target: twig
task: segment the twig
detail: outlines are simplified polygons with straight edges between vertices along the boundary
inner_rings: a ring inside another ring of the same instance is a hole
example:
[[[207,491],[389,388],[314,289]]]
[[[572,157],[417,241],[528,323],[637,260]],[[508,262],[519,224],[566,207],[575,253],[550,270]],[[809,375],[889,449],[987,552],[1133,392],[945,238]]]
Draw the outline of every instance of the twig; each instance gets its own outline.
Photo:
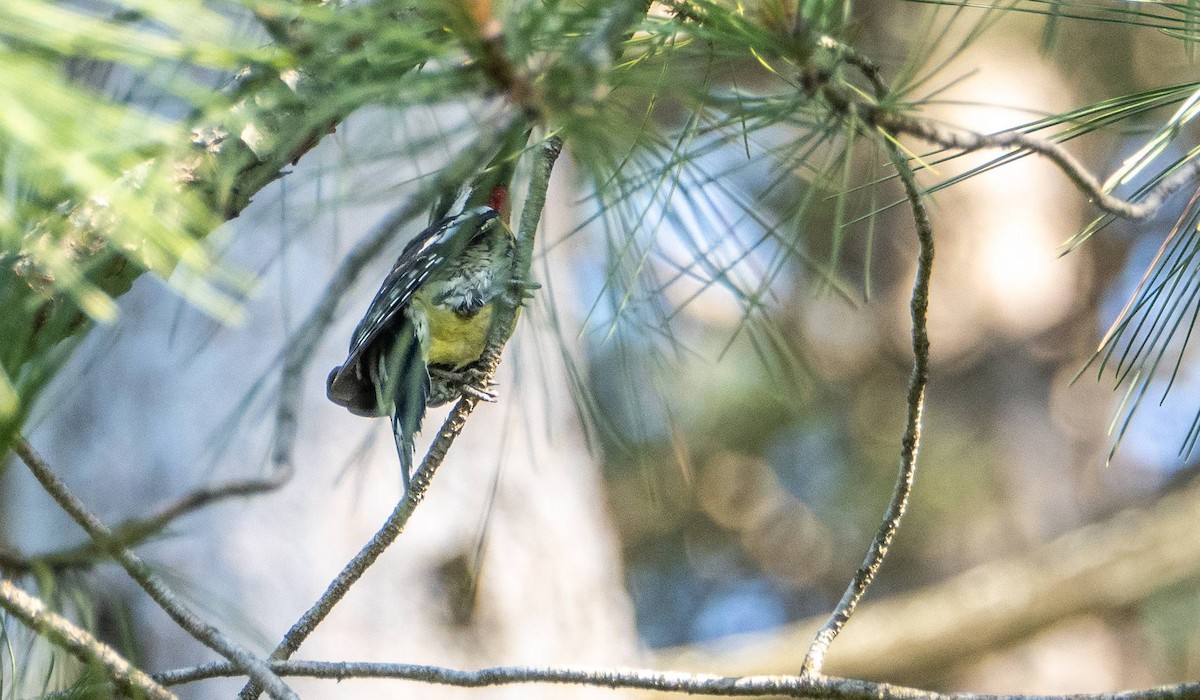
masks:
[[[321,596],[288,631],[271,655],[271,660],[284,660],[291,656],[348,592],[350,588],[399,536],[417,506],[423,498],[433,474],[442,462],[449,448],[465,424],[465,420],[480,399],[465,394],[452,409],[425,458],[410,480],[409,489],[380,529],[337,575]],[[242,700],[256,698],[262,690],[256,683],[248,683],[238,695]]]
[[[104,669],[117,687],[156,700],[174,700],[176,696],[145,673],[131,664],[111,647],[98,640],[88,632],[48,609],[44,602],[22,590],[6,579],[0,579],[0,606],[30,629],[67,651],[86,664],[97,666]]]
[[[1040,154],[1051,161],[1104,212],[1133,221],[1143,221],[1153,217],[1170,195],[1192,182],[1200,175],[1200,161],[1194,160],[1145,193],[1138,202],[1131,202],[1106,192],[1101,182],[1061,145],[1026,133],[1007,131],[994,134],[987,134],[949,128],[929,121],[883,112],[872,114],[868,110],[867,119],[888,131],[908,134],[944,147],[970,152],[978,150],[1002,148],[1021,148]]]
[[[343,680],[349,678],[390,678],[467,688],[528,683],[569,684],[618,689],[637,689],[698,695],[733,697],[781,696],[846,700],[1172,700],[1198,697],[1200,682],[1115,693],[1064,695],[991,695],[964,693],[941,693],[882,683],[827,677],[816,678],[790,675],[726,676],[640,669],[614,669],[495,667],[471,671],[424,665],[358,662],[273,661],[270,666],[281,675]],[[237,675],[237,670],[224,661],[156,674],[155,678],[166,686],[213,678]]]
[[[346,594],[349,589],[400,535],[417,506],[421,502],[434,474],[480,399],[473,394],[464,394],[451,410],[421,464],[412,476],[406,493],[380,529],[333,580],[319,599],[289,630],[270,657],[276,660],[284,660],[290,657]],[[518,293],[497,311],[488,346],[480,362],[481,384],[485,386],[495,373],[500,360],[503,344],[511,334],[521,298],[519,294],[528,290],[527,280],[534,238],[545,200],[545,194],[553,164],[561,149],[561,141],[556,137],[547,142],[541,167],[535,169],[531,179],[529,193],[522,211],[514,260],[514,277],[522,282],[512,285]],[[261,691],[250,682],[238,695],[243,700],[252,700]]]
[[[174,521],[195,511],[226,499],[250,497],[276,488],[280,484],[273,480],[256,480],[231,481],[220,485],[204,487],[191,491],[149,516],[124,520],[111,528],[113,540],[125,548],[132,548],[161,532]],[[36,567],[43,567],[56,570],[90,567],[107,558],[106,552],[95,540],[68,549],[30,556],[13,551],[0,550],[0,570],[10,573],[25,573]]]
[[[1152,217],[1171,194],[1200,175],[1200,161],[1189,164],[1145,194],[1137,204],[1108,194],[1097,178],[1057,143],[1019,132],[1005,132],[989,135],[944,127],[922,119],[895,113],[880,105],[856,97],[830,84],[828,74],[807,81],[809,91],[819,90],[836,112],[855,116],[879,130],[887,140],[886,147],[902,182],[915,219],[920,249],[911,302],[914,361],[907,398],[907,419],[902,445],[900,473],[883,523],[873,540],[866,557],[829,619],[818,631],[804,659],[801,674],[807,677],[820,675],[828,649],[850,617],[880,568],[904,513],[915,476],[925,390],[928,380],[928,338],[926,321],[933,256],[932,227],[912,170],[893,139],[895,134],[906,133],[943,146],[968,152],[989,148],[1024,148],[1049,158],[1105,212],[1136,221]],[[887,90],[873,61],[832,39],[822,38],[823,47],[840,53],[847,63],[856,67],[869,81],[879,103],[886,99]]]
[[[801,670],[802,676],[820,676],[828,648],[850,618],[881,566],[905,512],[915,478],[925,394],[929,373],[929,340],[927,326],[930,281],[934,256],[934,247],[932,225],[913,172],[895,144],[888,140],[887,148],[902,181],[913,214],[919,245],[918,261],[910,302],[912,332],[913,365],[908,385],[906,423],[902,441],[900,468],[892,497],[882,523],[873,540],[866,556],[828,620],[817,632],[804,659]]]
[[[1085,193],[1097,207],[1106,213],[1133,221],[1144,221],[1153,217],[1171,195],[1200,177],[1200,160],[1193,160],[1143,194],[1137,202],[1126,200],[1107,192],[1100,180],[1062,146],[1052,141],[1022,132],[1010,131],[986,134],[961,128],[942,125],[929,120],[893,112],[882,106],[861,101],[827,83],[820,90],[837,112],[847,113],[854,112],[868,124],[892,134],[908,134],[945,148],[969,152],[992,149],[1023,149],[1042,155],[1056,165],[1078,189]]]
[[[928,378],[928,339],[926,325],[929,279],[933,257],[932,227],[912,170],[900,152],[893,136],[902,132],[945,147],[968,152],[993,148],[1019,148],[1035,152],[1049,159],[1105,212],[1138,222],[1152,217],[1171,194],[1200,176],[1200,161],[1193,161],[1144,194],[1137,204],[1109,194],[1099,180],[1066,150],[1054,142],[1011,130],[991,135],[943,126],[930,121],[893,112],[881,105],[888,93],[876,65],[867,58],[833,39],[821,38],[822,47],[838,52],[845,62],[857,68],[871,84],[877,101],[873,103],[831,85],[829,73],[808,80],[807,89],[820,92],[837,112],[857,117],[880,131],[887,140],[885,145],[901,179],[914,215],[921,250],[911,300],[914,361],[907,399],[908,408],[899,478],[883,524],[874,539],[866,557],[833,613],[816,635],[804,659],[801,672],[805,676],[819,676],[830,644],[846,624],[880,567],[905,510],[915,474],[925,390]]]
[[[1136,203],[1110,194],[1099,179],[1063,147],[1055,142],[1022,132],[1009,131],[987,134],[939,124],[929,120],[898,113],[878,103],[870,103],[830,84],[830,74],[823,74],[818,85],[810,85],[810,92],[819,87],[821,93],[836,111],[847,114],[853,111],[867,123],[892,134],[904,133],[948,149],[970,152],[991,149],[1023,149],[1042,155],[1052,162],[1104,212],[1133,221],[1143,221],[1153,217],[1172,194],[1200,177],[1200,159],[1192,161],[1143,194]],[[830,37],[822,37],[817,41],[822,47],[839,54],[845,62],[857,68],[870,82],[877,99],[881,102],[887,91],[880,77],[879,69],[871,60],[854,49]]]
[[[12,447],[51,497],[115,560],[178,625],[199,641],[228,659],[239,669],[264,686],[272,697],[277,699],[298,700],[298,696],[275,675],[266,664],[211,624],[204,621],[173,593],[142,559],[115,539],[113,532],[94,516],[29,444],[24,438],[18,438]]]
[[[929,341],[927,323],[930,284],[934,255],[934,246],[932,224],[914,173],[901,153],[891,133],[877,126],[883,135],[885,147],[901,179],[913,215],[919,246],[918,259],[910,301],[913,360],[906,400],[906,422],[901,445],[901,460],[897,479],[887,511],[862,563],[832,613],[815,635],[801,666],[801,675],[805,677],[820,676],[829,647],[848,621],[880,569],[904,515],[916,475],[923,409],[929,373]],[[844,60],[857,68],[869,81],[877,99],[883,100],[888,92],[876,65],[863,55],[831,39],[822,39],[825,47],[841,51]],[[850,103],[845,108],[853,112],[861,105]]]
[[[532,173],[528,196],[523,206],[513,260],[511,292],[509,302],[515,302],[509,310],[513,316],[503,328],[499,323],[493,330],[489,346],[496,347],[511,335],[517,307],[519,303],[532,287],[531,269],[536,233],[545,204],[550,176],[563,147],[562,138],[552,135],[543,145],[543,153]]]

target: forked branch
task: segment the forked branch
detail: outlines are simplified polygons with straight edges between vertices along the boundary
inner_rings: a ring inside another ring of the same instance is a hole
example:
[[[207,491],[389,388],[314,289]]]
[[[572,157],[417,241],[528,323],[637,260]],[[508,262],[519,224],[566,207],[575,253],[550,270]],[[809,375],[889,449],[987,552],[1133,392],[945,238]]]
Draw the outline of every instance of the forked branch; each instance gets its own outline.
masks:
[[[263,685],[272,698],[294,700],[299,698],[263,661],[202,618],[174,594],[146,562],[116,539],[112,531],[90,512],[24,438],[14,441],[13,449],[46,491],[72,519],[84,529],[176,623],[193,637],[229,660],[232,664]]]
[[[881,105],[888,92],[876,65],[866,57],[832,39],[822,39],[822,47],[839,53],[846,63],[858,69],[871,85],[876,99],[874,103],[832,85],[828,74],[806,82],[810,92],[819,92],[837,113],[861,120],[884,136],[887,150],[901,181],[914,216],[920,248],[917,269],[911,298],[913,366],[908,388],[906,425],[902,442],[900,473],[882,525],[875,536],[866,557],[829,619],[818,631],[804,659],[801,672],[804,677],[819,676],[830,645],[847,622],[881,566],[904,513],[915,476],[926,385],[928,381],[929,344],[926,322],[933,257],[932,226],[911,166],[901,152],[894,136],[905,133],[944,147],[968,152],[985,149],[1019,148],[1047,157],[1106,213],[1137,221],[1152,218],[1171,194],[1200,177],[1200,160],[1191,161],[1144,194],[1137,203],[1114,197],[1094,175],[1059,144],[1026,133],[1011,131],[989,134],[949,128],[924,119],[894,112]]]
[[[834,700],[1033,700],[1033,695],[989,695],[965,693],[942,693],[889,684],[833,677],[806,677],[791,675],[726,676],[640,669],[612,669],[501,667],[467,670],[422,665],[356,662],[277,661],[271,667],[282,675],[341,680],[356,678],[380,678],[403,679],[433,684],[469,688],[535,683],[546,684],[566,684],[615,689],[634,689],[722,697],[795,697]],[[1115,693],[1036,696],[1037,700],[1185,700],[1200,695],[1200,682]],[[212,678],[239,675],[238,671],[225,661],[154,675],[165,686]]]
[[[0,607],[31,630],[45,637],[83,662],[103,669],[116,687],[125,692],[130,692],[155,700],[174,700],[176,696],[144,672],[132,665],[113,648],[96,639],[93,635],[61,616],[48,609],[44,602],[20,589],[9,580],[0,579]]]
[[[230,481],[215,485],[200,487],[181,496],[150,515],[125,519],[111,528],[115,542],[126,548],[135,547],[160,534],[176,521],[190,514],[226,500],[251,497],[274,489],[279,483],[273,480],[248,479]],[[11,576],[28,573],[40,568],[58,571],[73,569],[84,569],[109,560],[107,553],[95,540],[77,546],[37,555],[26,555],[15,550],[0,549],[0,570]]]

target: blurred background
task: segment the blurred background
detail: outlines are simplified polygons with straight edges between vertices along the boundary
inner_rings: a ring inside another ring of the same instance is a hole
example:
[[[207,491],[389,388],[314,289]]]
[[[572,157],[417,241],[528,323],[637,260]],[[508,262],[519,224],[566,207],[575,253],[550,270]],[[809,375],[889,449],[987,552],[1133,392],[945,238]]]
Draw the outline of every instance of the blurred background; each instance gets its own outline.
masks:
[[[728,673],[795,673],[812,632],[840,597],[880,521],[896,475],[911,354],[908,304],[917,247],[911,217],[879,151],[853,150],[839,179],[806,177],[801,161],[762,157],[796,134],[782,124],[745,141],[716,139],[680,182],[635,190],[616,207],[595,184],[570,139],[553,181],[534,268],[541,284],[506,353],[496,403],[475,412],[408,529],[299,653],[300,658],[398,661],[470,668],[498,664],[642,665]],[[1188,204],[1184,191],[1150,223],[1112,222],[1078,248],[1064,245],[1099,214],[1054,167],[1029,156],[940,189],[930,199],[938,247],[931,302],[932,369],[916,490],[907,518],[876,585],[830,656],[828,672],[936,689],[1002,693],[1102,692],[1195,679],[1200,669],[1200,559],[1188,556],[1200,494],[1188,486],[1196,465],[1182,448],[1196,412],[1200,369],[1191,357],[1157,375],[1127,427],[1128,387],[1086,365]],[[456,137],[499,121],[494,104],[468,103],[429,108],[360,110],[208,241],[224,260],[257,276],[238,326],[213,320],[147,275],[120,299],[120,319],[94,329],[41,399],[27,436],[106,523],[137,515],[201,485],[263,473],[272,444],[280,354],[348,250],[453,154]],[[268,650],[383,521],[401,494],[387,421],[355,418],[324,400],[324,376],[343,356],[352,330],[414,224],[364,274],[306,372],[294,477],[274,494],[221,504],[184,519],[142,550],[182,593],[256,649]],[[1154,29],[1015,13],[1000,17],[926,87],[925,116],[988,133],[1126,94],[1195,80],[1189,45]],[[110,565],[37,581],[153,671],[191,665],[214,657],[177,629]],[[22,469],[9,467],[0,482],[0,544],[29,554],[65,549],[83,537]],[[855,6],[854,43],[890,76],[902,69],[915,28],[935,12],[923,4],[875,2]],[[612,691],[526,686],[482,692],[359,680],[296,682],[303,697],[611,696]],[[1098,174],[1113,172],[1175,110],[1174,103],[1067,145]],[[939,163],[935,153],[918,179],[931,189],[995,158],[987,153]],[[180,689],[185,698],[229,697],[241,683],[211,680]],[[967,11],[946,29],[948,46],[968,36],[978,18]],[[7,625],[16,658],[34,658],[39,644]],[[721,68],[730,82],[754,69],[749,59]],[[127,90],[118,74],[91,77],[114,94]],[[629,181],[654,177],[653,163],[634,163]],[[683,118],[667,109],[655,115],[667,129]],[[444,410],[427,417],[426,442]],[[26,697],[11,684],[0,697]]]

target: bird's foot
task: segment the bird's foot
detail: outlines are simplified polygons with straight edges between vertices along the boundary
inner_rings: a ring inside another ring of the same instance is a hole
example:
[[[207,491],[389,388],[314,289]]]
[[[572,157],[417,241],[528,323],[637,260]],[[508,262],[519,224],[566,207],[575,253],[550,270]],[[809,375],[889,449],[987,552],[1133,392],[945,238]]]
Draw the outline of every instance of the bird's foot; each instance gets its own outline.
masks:
[[[469,367],[459,370],[453,370],[438,368],[430,368],[429,372],[431,376],[445,383],[455,386],[462,395],[470,396],[482,401],[493,403],[497,402],[497,395],[491,389],[498,386],[496,382],[487,377],[485,373],[477,367]]]
[[[510,298],[515,297],[512,301],[518,305],[523,305],[525,301],[533,298],[533,292],[543,287],[540,283],[530,280],[512,279],[510,282]]]
[[[482,389],[470,384],[463,384],[460,391],[466,396],[470,396],[482,401],[490,403],[496,403],[498,399],[497,395],[493,392]]]
[[[482,370],[477,367],[468,367],[461,371],[465,376],[465,380],[462,385],[462,390],[464,394],[472,396],[482,401],[493,403],[497,402],[497,395],[491,390],[498,387],[497,383]]]

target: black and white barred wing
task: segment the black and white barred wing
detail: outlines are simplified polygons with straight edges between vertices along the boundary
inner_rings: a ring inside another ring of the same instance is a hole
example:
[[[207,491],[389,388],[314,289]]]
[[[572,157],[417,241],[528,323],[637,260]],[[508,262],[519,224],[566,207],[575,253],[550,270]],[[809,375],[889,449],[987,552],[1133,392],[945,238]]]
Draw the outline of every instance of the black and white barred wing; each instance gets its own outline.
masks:
[[[388,414],[388,406],[379,404],[380,395],[394,393],[384,390],[384,380],[390,373],[394,382],[397,374],[414,375],[420,349],[415,328],[409,314],[413,296],[447,261],[458,255],[484,223],[496,215],[490,208],[481,207],[435,223],[420,233],[406,246],[382,284],[352,336],[346,361],[331,371],[327,383],[327,393],[330,400],[358,415],[373,416]],[[391,372],[384,372],[383,364],[392,364]]]

